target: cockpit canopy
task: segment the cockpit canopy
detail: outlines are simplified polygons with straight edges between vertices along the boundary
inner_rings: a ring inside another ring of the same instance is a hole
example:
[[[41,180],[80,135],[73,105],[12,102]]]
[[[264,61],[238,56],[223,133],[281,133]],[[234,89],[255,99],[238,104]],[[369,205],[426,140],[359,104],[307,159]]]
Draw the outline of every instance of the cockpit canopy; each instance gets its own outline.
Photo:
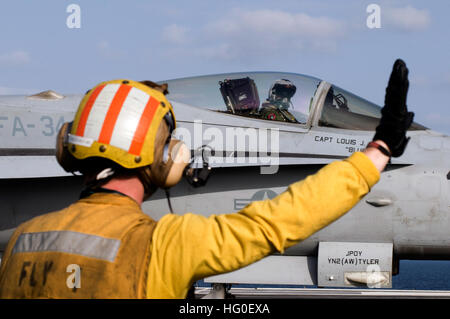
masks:
[[[315,108],[322,111],[318,122],[318,126],[357,130],[375,130],[381,116],[381,107],[336,86],[331,85],[323,102],[313,104],[315,95],[324,94],[318,90],[321,80],[313,77],[299,74],[276,72],[249,72],[247,73],[234,73],[203,76],[164,81],[170,85],[168,99],[186,104],[219,112],[261,120],[274,121],[278,124],[299,125],[306,125]],[[425,130],[425,126],[415,123],[411,126],[411,130]]]

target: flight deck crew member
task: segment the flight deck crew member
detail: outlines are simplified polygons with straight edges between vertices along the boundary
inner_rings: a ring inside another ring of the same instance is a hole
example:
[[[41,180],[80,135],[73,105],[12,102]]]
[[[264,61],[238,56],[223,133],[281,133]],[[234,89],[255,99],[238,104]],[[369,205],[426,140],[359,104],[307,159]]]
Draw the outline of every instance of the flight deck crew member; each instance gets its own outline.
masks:
[[[167,214],[157,222],[142,212],[141,205],[158,187],[165,188],[175,185],[181,177],[189,152],[182,143],[170,137],[176,123],[172,107],[165,97],[167,87],[125,80],[103,82],[88,92],[81,102],[73,122],[62,127],[57,141],[57,159],[66,171],[80,171],[86,178],[87,189],[83,193],[81,199],[63,210],[36,217],[20,225],[11,238],[4,254],[0,270],[0,298],[184,298],[193,282],[205,277],[238,269],[275,252],[282,252],[329,224],[350,210],[376,183],[390,156],[401,156],[407,144],[406,131],[412,122],[413,114],[406,111],[406,97],[408,86],[407,69],[403,61],[397,59],[390,78],[381,119],[374,140],[364,152],[356,152],[347,159],[329,164],[315,174],[289,186],[287,190],[272,200],[253,202],[239,212],[208,217],[192,214],[179,215]],[[71,273],[76,273],[75,280],[69,280]]]

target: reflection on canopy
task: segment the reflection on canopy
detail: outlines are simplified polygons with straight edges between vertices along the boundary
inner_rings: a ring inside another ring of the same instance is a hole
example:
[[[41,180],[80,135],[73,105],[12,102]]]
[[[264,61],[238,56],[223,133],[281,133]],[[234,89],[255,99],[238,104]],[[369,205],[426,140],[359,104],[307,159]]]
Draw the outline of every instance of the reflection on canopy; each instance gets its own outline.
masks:
[[[212,110],[243,116],[268,120],[275,120],[284,122],[305,124],[309,115],[311,102],[320,80],[309,76],[289,73],[269,72],[253,72],[249,73],[239,73],[215,75],[196,77],[165,81],[169,84],[169,99],[191,105]]]
[[[164,81],[169,84],[169,99],[175,101],[215,111],[258,119],[297,124],[305,124],[310,116],[313,98],[321,81],[316,78],[299,74],[275,72],[251,72],[249,73],[236,73],[201,76]],[[375,130],[381,116],[381,107],[336,86],[331,86],[326,96],[319,121],[319,126],[356,130]],[[427,128],[414,122],[409,130],[423,130]]]
[[[323,126],[346,129],[374,131],[378,125],[381,115],[381,108],[377,105],[336,86],[331,86],[327,94],[323,107],[321,117],[318,125]],[[410,130],[423,130],[427,128],[417,123],[413,123],[410,128]]]

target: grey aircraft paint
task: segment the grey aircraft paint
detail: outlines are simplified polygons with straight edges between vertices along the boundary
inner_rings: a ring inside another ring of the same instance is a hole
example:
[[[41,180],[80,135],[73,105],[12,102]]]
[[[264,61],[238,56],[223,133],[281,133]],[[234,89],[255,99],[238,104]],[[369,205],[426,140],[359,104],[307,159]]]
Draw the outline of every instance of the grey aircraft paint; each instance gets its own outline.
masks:
[[[189,144],[193,154],[205,145],[209,147],[207,155],[212,171],[206,187],[194,188],[184,180],[171,190],[172,205],[176,214],[191,212],[205,215],[230,213],[240,209],[253,200],[272,198],[285,190],[288,185],[306,177],[332,161],[345,158],[355,151],[362,150],[373,137],[379,114],[378,106],[318,79],[293,73],[257,72],[207,76],[167,81],[170,93],[168,97],[174,108],[179,129],[174,135]],[[404,155],[394,159],[383,173],[380,182],[346,215],[301,243],[287,250],[286,255],[317,257],[319,242],[376,243],[392,243],[394,260],[405,258],[422,259],[450,259],[450,137],[431,131],[416,122],[408,133],[411,139]],[[54,157],[54,146],[57,132],[64,122],[72,120],[82,95],[51,96],[45,94],[43,99],[20,96],[0,96],[0,217],[0,250],[3,250],[12,231],[19,224],[35,216],[64,207],[77,200],[82,187],[82,178],[67,173],[59,167]],[[227,113],[217,82],[224,79],[243,78],[245,75],[253,78],[257,84],[261,102],[267,98],[267,90],[275,79],[290,79],[297,87],[297,97],[293,101],[291,111],[299,123],[275,122],[252,116]],[[156,219],[168,213],[167,199],[162,191],[158,191],[153,198],[143,204],[143,211]],[[234,144],[235,135],[227,136],[230,132],[251,136],[251,128],[256,130],[258,145],[255,149],[250,143]],[[228,138],[228,142],[220,144],[211,137],[215,134]],[[200,142],[192,139],[200,125]],[[330,98],[331,87],[339,94]],[[263,172],[263,168],[273,165],[273,169]],[[276,145],[278,150],[272,152],[267,150]],[[344,99],[335,96],[344,94]]]

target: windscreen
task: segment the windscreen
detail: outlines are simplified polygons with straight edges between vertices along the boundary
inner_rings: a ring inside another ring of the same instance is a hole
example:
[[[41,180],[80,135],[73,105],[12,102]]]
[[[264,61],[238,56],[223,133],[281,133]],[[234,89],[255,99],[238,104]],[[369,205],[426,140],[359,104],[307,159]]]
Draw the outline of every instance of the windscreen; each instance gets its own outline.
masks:
[[[186,78],[166,81],[161,81],[169,84],[169,92],[168,99],[198,107],[239,116],[243,116],[258,119],[296,124],[306,124],[309,115],[312,99],[321,80],[300,74],[272,72],[251,72],[249,73],[235,73]]]

